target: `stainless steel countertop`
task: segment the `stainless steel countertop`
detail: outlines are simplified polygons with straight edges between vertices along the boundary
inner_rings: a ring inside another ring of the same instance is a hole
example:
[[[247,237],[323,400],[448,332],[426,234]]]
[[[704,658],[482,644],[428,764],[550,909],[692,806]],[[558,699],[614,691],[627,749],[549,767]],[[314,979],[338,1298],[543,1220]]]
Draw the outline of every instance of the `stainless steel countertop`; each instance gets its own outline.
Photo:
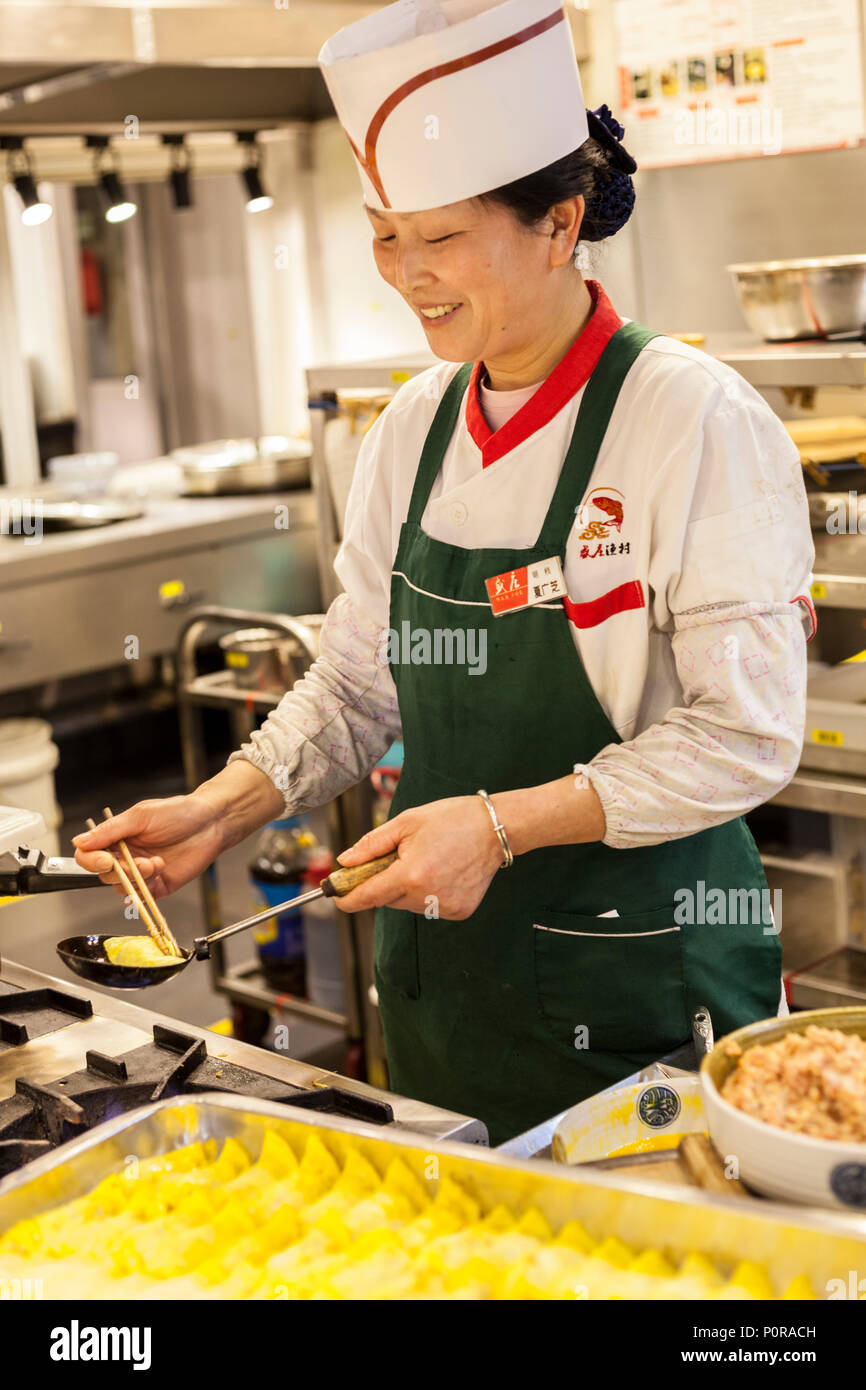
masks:
[[[141,517],[96,528],[44,534],[37,544],[27,543],[25,536],[0,535],[0,589],[67,575],[185,551],[189,548],[262,534],[274,535],[274,507],[281,504],[288,507],[289,526],[284,533],[290,541],[293,531],[316,527],[316,512],[312,489],[277,493],[194,498],[180,497],[143,499],[144,513]],[[20,490],[0,489],[0,504],[20,494]],[[48,485],[34,495],[51,496]]]
[[[745,332],[710,332],[703,347],[712,355],[734,367],[753,385],[759,388],[834,385],[863,386],[866,382],[866,343],[855,341],[836,342],[813,340],[785,343],[769,343],[761,341]]]
[[[0,963],[0,981],[27,989],[50,988],[90,1000],[94,1011],[92,1018],[75,1021],[52,1033],[0,1052],[0,1101],[15,1093],[15,1080],[20,1076],[44,1085],[85,1066],[85,1053],[89,1048],[108,1053],[127,1051],[151,1040],[154,1023],[205,1041],[209,1055],[273,1078],[309,1089],[333,1086],[391,1104],[395,1119],[388,1131],[408,1131],[435,1141],[446,1137],[464,1142],[486,1144],[486,1129],[474,1119],[384,1091],[335,1073],[155,1012],[140,1004],[129,1002],[90,986],[81,987],[3,959]]]

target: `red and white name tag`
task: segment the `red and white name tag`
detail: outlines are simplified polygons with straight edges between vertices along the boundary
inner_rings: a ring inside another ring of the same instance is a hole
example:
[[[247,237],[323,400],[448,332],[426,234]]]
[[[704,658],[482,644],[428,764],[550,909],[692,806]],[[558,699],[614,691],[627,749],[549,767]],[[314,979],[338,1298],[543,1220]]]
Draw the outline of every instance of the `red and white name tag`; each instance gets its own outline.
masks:
[[[566,588],[559,557],[552,557],[529,566],[520,567],[487,579],[485,583],[494,616],[499,616],[545,602],[565,598]]]

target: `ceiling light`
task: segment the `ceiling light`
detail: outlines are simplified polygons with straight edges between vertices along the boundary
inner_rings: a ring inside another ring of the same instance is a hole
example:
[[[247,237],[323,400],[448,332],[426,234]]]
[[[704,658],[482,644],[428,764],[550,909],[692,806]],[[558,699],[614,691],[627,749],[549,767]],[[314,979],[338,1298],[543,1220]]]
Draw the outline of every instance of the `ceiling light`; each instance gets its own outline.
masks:
[[[111,223],[121,222],[133,216],[137,211],[137,205],[129,198],[117,172],[113,156],[110,167],[103,167],[104,157],[109,150],[109,141],[107,136],[87,136],[86,145],[94,150],[94,168],[105,209],[105,220]]]
[[[273,206],[273,198],[266,193],[260,175],[260,150],[255,132],[238,132],[237,140],[246,147],[246,162],[240,172],[245,188],[247,198],[246,207],[247,211],[253,213],[266,210]]]
[[[40,198],[33,172],[29,153],[23,149],[23,137],[1,137],[0,147],[7,151],[8,176],[22,203],[21,221],[28,226],[38,225],[48,220],[52,214],[52,206]]]
[[[28,172],[14,176],[13,184],[21,199],[23,205],[21,215],[22,223],[29,226],[38,225],[46,221],[51,217],[53,210],[50,204],[42,200],[38,193],[35,181],[32,175]]]
[[[169,185],[173,203],[175,209],[185,209],[192,206],[191,183],[191,162],[184,135],[162,135],[162,142],[169,147],[170,157]]]

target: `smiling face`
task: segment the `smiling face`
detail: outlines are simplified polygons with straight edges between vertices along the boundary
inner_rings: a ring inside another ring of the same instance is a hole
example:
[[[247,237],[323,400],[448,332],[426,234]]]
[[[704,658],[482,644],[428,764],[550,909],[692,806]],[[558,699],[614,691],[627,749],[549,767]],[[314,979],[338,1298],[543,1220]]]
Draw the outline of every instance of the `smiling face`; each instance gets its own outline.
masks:
[[[364,207],[373,230],[373,252],[380,275],[405,299],[424,327],[431,350],[444,361],[484,361],[496,390],[530,383],[547,374],[551,352],[556,352],[571,308],[583,307],[590,300],[582,279],[571,263],[585,201],[577,196],[557,205],[537,227],[525,228],[508,207],[472,198],[434,209],[404,214]]]

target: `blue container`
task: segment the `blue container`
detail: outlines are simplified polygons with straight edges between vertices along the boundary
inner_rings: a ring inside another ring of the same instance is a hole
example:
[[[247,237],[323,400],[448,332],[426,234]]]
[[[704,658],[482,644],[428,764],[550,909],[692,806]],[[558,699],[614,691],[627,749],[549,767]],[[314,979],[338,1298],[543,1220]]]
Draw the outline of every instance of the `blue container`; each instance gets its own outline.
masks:
[[[263,831],[256,847],[256,856],[249,866],[250,880],[256,897],[262,906],[276,906],[302,894],[308,842],[310,838],[309,828],[301,817],[292,817],[272,822]],[[306,987],[303,921],[301,912],[289,910],[253,930],[265,979],[274,989],[304,997]]]
[[[282,913],[254,931],[258,952],[265,977],[272,986],[288,993],[305,996],[305,952],[302,911],[295,910]],[[303,882],[273,882],[251,877],[253,887],[263,906],[276,905],[302,894]]]

